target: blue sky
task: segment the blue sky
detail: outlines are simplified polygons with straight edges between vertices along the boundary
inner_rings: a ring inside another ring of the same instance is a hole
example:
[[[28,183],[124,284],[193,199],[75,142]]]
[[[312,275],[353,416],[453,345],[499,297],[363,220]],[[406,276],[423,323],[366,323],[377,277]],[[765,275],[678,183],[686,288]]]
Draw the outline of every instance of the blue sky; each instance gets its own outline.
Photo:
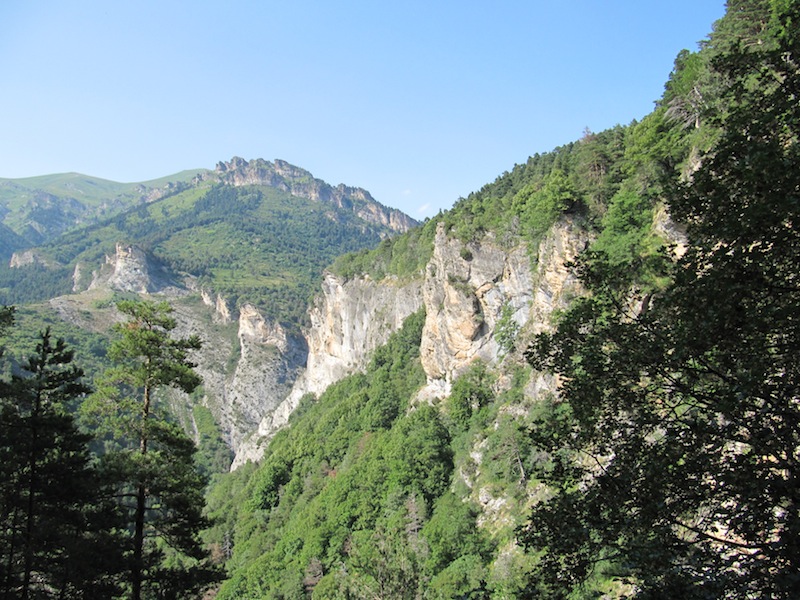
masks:
[[[660,95],[677,53],[684,48],[695,50],[724,12],[723,0],[424,1],[250,0],[207,1],[1,0],[0,5],[0,177],[20,177],[74,171],[117,181],[143,181],[191,168],[211,168],[235,155],[247,158],[284,159],[333,184],[343,183],[368,189],[378,201],[420,218],[434,215],[532,155],[578,139],[586,127],[596,132],[647,115]]]

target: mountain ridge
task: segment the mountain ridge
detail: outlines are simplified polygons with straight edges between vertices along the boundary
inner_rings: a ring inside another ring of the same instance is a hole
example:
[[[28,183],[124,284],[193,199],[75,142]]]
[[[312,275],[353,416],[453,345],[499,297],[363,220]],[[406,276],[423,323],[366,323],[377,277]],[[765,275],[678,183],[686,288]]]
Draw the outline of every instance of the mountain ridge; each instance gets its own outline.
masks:
[[[265,185],[288,192],[295,196],[331,203],[342,209],[352,210],[362,219],[397,232],[403,232],[416,225],[417,221],[398,210],[380,204],[365,189],[341,184],[334,186],[314,177],[310,172],[279,159],[272,162],[261,159],[247,160],[234,156],[230,161],[220,161],[215,169],[191,169],[145,181],[124,183],[74,172],[41,175],[23,178],[0,178],[0,224],[6,226],[0,230],[0,251],[9,257],[11,252],[41,245],[75,229],[113,217],[135,207],[168,197],[189,189],[195,189],[217,183],[240,187],[246,185]]]

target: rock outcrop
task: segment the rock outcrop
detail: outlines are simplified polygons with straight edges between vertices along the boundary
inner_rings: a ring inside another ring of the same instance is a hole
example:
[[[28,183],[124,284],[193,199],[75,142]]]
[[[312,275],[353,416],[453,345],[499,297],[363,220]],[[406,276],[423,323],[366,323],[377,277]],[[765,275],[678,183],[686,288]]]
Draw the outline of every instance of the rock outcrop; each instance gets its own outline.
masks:
[[[347,375],[365,368],[371,352],[386,341],[391,333],[398,330],[407,316],[423,307],[427,313],[421,343],[421,359],[428,381],[419,394],[420,401],[433,401],[448,395],[452,381],[478,359],[491,364],[504,358],[495,332],[505,310],[518,328],[537,333],[550,325],[554,311],[564,307],[572,297],[580,292],[579,284],[566,265],[587,245],[588,237],[584,230],[565,219],[555,225],[541,243],[534,263],[526,245],[505,250],[489,235],[479,243],[465,244],[448,236],[443,225],[437,230],[433,255],[421,278],[402,284],[392,278],[377,282],[367,277],[344,281],[331,274],[326,275],[321,293],[310,311],[311,326],[306,333],[308,348],[307,365],[286,399],[263,419],[254,434],[240,446],[232,468],[261,457],[265,443],[286,422],[304,394],[319,395],[331,384]],[[554,382],[539,378],[531,382],[531,391],[537,393],[551,389]]]
[[[327,272],[324,278],[321,293],[309,310],[310,325],[304,335],[291,334],[247,303],[234,311],[222,296],[198,289],[202,302],[190,301],[191,290],[170,279],[167,273],[141,250],[121,243],[94,276],[89,290],[97,299],[104,289],[150,294],[168,294],[180,323],[179,335],[199,334],[205,342],[197,359],[198,369],[204,381],[202,402],[213,414],[227,442],[236,453],[234,467],[261,458],[265,444],[287,421],[305,394],[319,395],[331,384],[352,373],[364,369],[373,351],[387,341],[408,316],[424,307],[426,314],[419,355],[428,380],[416,401],[435,402],[449,395],[452,382],[478,359],[490,365],[505,359],[505,351],[496,334],[501,320],[529,336],[550,326],[553,312],[564,307],[581,289],[567,265],[589,242],[585,231],[568,219],[561,220],[544,237],[534,258],[525,244],[509,248],[488,234],[482,240],[466,244],[450,236],[442,224],[436,232],[432,257],[418,277],[402,281],[389,276],[377,282],[367,276],[346,280]],[[552,389],[554,382],[539,376],[528,385],[531,396]],[[75,286],[86,278],[82,267],[76,267]],[[73,310],[63,302],[59,312],[66,314]]]
[[[104,265],[92,274],[92,280],[87,289],[95,289],[99,286],[106,286],[119,291],[139,293],[153,293],[161,291],[176,285],[164,268],[155,262],[143,251],[138,247],[117,242],[114,256],[106,256]],[[73,290],[77,291],[84,278],[81,272],[81,268],[76,266],[77,278],[73,275]]]
[[[263,185],[278,188],[295,196],[307,198],[319,202],[328,203],[342,209],[350,210],[367,222],[383,226],[393,231],[403,233],[418,223],[398,210],[387,207],[379,203],[364,189],[342,185],[332,186],[319,179],[314,178],[310,172],[278,159],[272,162],[261,159],[248,161],[239,157],[233,157],[229,162],[219,162],[214,171],[201,177],[234,186]]]
[[[308,393],[319,395],[331,384],[349,374],[365,368],[372,351],[384,343],[393,332],[399,329],[406,317],[420,309],[422,305],[421,281],[402,284],[391,278],[378,283],[366,277],[345,281],[328,272],[324,278],[321,294],[309,311],[311,324],[306,334],[308,351],[306,368],[294,384],[288,396],[263,419],[254,433],[238,450],[232,469],[250,460],[259,460],[263,452],[263,445],[279,428],[283,427],[303,396]]]
[[[28,266],[37,265],[49,268],[57,266],[55,262],[35,250],[26,250],[22,251],[14,252],[11,257],[9,263],[9,268],[20,268]]]
[[[252,305],[245,305],[240,310],[237,335],[238,348],[233,348],[234,356],[238,353],[232,373],[227,373],[211,404],[222,430],[226,433],[232,449],[239,454],[243,440],[257,428],[264,418],[268,418],[289,393],[305,362],[307,350],[303,337],[290,335],[278,324],[270,323]]]
[[[549,326],[553,311],[564,307],[570,298],[579,292],[579,284],[565,265],[582,250],[588,239],[584,231],[567,219],[555,224],[539,245],[535,267],[525,244],[505,250],[489,235],[480,242],[466,245],[455,239],[449,239],[441,225],[437,231],[433,257],[427,266],[423,289],[426,312],[426,319],[421,345],[421,360],[429,381],[421,396],[428,399],[446,396],[454,379],[477,359],[491,364],[501,359],[502,349],[495,334],[505,309],[516,329],[527,329],[536,334]]]

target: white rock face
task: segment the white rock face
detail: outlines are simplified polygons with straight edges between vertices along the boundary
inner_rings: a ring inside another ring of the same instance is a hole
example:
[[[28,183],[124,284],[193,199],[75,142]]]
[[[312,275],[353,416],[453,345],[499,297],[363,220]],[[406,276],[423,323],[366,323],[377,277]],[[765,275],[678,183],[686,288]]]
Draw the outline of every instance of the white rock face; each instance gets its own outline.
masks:
[[[465,245],[457,239],[448,239],[442,225],[437,231],[433,257],[427,266],[423,291],[426,313],[426,320],[421,343],[421,360],[431,386],[429,393],[438,388],[443,394],[448,392],[450,382],[462,372],[469,364],[478,359],[490,362],[496,361],[500,348],[492,335],[505,303],[511,307],[514,319],[520,326],[524,325],[533,292],[533,280],[527,251],[520,247],[507,252],[488,239],[478,244]]]
[[[176,318],[179,324],[177,334],[181,336],[196,334],[203,340],[203,345],[196,357],[197,369],[202,378],[205,395],[200,401],[210,409],[231,448],[236,452],[245,438],[251,434],[265,417],[271,414],[286,396],[305,365],[306,345],[302,337],[289,335],[282,327],[267,320],[252,305],[244,305],[240,311],[237,324],[226,324],[214,316],[215,325],[202,324],[194,310],[176,306]],[[236,328],[236,337],[230,336],[232,326]]]
[[[570,301],[584,292],[574,272],[567,267],[567,263],[574,260],[583,249],[589,244],[590,238],[587,232],[570,220],[562,220],[555,224],[542,241],[538,249],[536,271],[534,278],[534,291],[528,318],[533,334],[551,330],[554,311],[566,308]]]
[[[109,284],[112,288],[124,291],[143,293],[154,291],[150,277],[148,261],[146,255],[138,248],[117,243],[115,256],[113,260],[113,272],[109,280]]]
[[[89,290],[107,287],[121,291],[146,294],[161,291],[173,284],[161,268],[153,264],[144,251],[134,246],[117,243],[113,256],[106,256],[104,265],[98,270],[93,272],[91,282],[88,286]],[[76,272],[73,276],[73,291],[77,292],[83,288],[83,274],[76,266]]]
[[[285,424],[305,393],[319,395],[331,384],[352,373],[365,368],[372,351],[384,343],[406,318],[424,305],[426,316],[421,345],[421,359],[428,381],[418,398],[428,400],[447,396],[453,380],[478,358],[492,365],[500,358],[500,348],[494,334],[504,306],[510,306],[513,320],[520,326],[538,332],[550,327],[553,310],[565,307],[571,297],[580,293],[580,286],[566,266],[584,247],[588,239],[587,234],[568,219],[557,223],[539,246],[535,270],[526,246],[503,250],[491,237],[465,247],[461,241],[449,239],[442,226],[437,232],[433,256],[425,270],[424,279],[401,285],[393,279],[376,282],[366,278],[344,282],[328,273],[324,279],[322,293],[310,310],[311,326],[306,334],[308,353],[306,370],[299,377],[288,396],[262,419],[255,433],[239,445],[232,469],[252,460],[259,460],[270,437]],[[531,384],[531,391],[546,392],[554,385],[552,378],[537,377]],[[249,325],[255,337],[271,335]]]
[[[75,267],[73,271],[73,284],[72,291],[76,293],[81,291],[84,287],[82,283],[83,277],[83,269],[80,263],[76,263]]]
[[[34,250],[24,250],[26,251],[14,252],[9,262],[9,268],[19,268],[31,265],[40,265],[46,267],[50,267],[57,266],[53,262]]]
[[[500,347],[495,337],[495,331],[504,306],[510,307],[513,321],[521,328],[527,327],[536,334],[549,327],[553,311],[564,307],[570,298],[580,292],[578,282],[566,266],[584,247],[588,239],[583,231],[567,219],[556,224],[541,242],[534,267],[527,247],[521,246],[508,250],[500,248],[491,238],[466,246],[456,239],[448,239],[442,227],[437,232],[434,254],[427,268],[423,290],[426,309],[426,321],[421,344],[422,363],[428,378],[428,384],[421,394],[421,398],[445,397],[449,392],[451,382],[477,359],[492,364],[499,359]]]
[[[676,257],[680,258],[685,254],[688,244],[685,225],[677,223],[673,220],[666,207],[662,206],[655,213],[653,217],[653,228],[655,232],[663,237],[666,241],[674,246],[673,250]]]
[[[302,368],[305,356],[305,345],[302,340],[290,338],[279,324],[269,323],[252,305],[245,305],[240,310],[238,336],[241,356],[227,388],[227,405],[234,416],[230,428],[233,451],[238,452],[244,439],[256,429],[263,419],[270,416],[290,391]]]
[[[321,295],[310,310],[311,325],[306,335],[308,347],[307,368],[295,383],[288,397],[261,421],[256,432],[238,450],[232,468],[236,468],[249,460],[259,460],[263,453],[263,445],[274,432],[283,427],[303,396],[308,393],[319,395],[331,384],[352,373],[365,368],[372,351],[386,342],[390,334],[399,329],[406,317],[415,312],[422,306],[421,281],[401,285],[392,280],[377,282],[367,279],[357,279],[344,282],[328,272],[324,278]]]
[[[334,275],[326,274],[323,283],[322,295],[310,310],[311,326],[307,335],[309,350],[307,371],[302,381],[294,388],[302,394],[311,393],[318,395],[332,383],[351,373],[364,368],[371,353],[386,342],[390,334],[399,329],[406,317],[415,312],[422,306],[419,281],[403,286],[390,279],[380,283],[365,279],[359,279],[343,282]]]
[[[215,311],[215,322],[230,323],[232,319],[230,309],[226,300],[219,294],[216,295],[216,299],[214,299],[208,291],[201,289],[200,291],[201,299],[205,305],[214,309]]]

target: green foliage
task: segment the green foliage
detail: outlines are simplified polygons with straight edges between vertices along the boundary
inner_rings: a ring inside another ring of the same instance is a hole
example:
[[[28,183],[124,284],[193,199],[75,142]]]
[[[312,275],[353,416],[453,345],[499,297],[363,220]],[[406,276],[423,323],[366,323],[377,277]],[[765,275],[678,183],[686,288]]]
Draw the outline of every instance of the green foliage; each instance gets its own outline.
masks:
[[[653,217],[652,200],[624,186],[611,200],[606,213],[602,219],[602,229],[592,246],[592,251],[603,255],[610,265],[620,271],[625,271],[628,278],[637,280],[641,286],[656,290],[662,283],[660,272],[662,268],[664,244],[653,231]]]
[[[380,280],[390,275],[401,279],[417,277],[421,274],[433,254],[433,243],[438,219],[425,220],[427,221],[420,227],[415,228],[404,234],[389,239],[385,239],[373,249],[339,256],[329,268],[332,272],[345,279],[350,279],[358,276],[367,275],[376,280]]]
[[[618,126],[599,133],[587,132],[580,141],[554,150],[550,153],[531,156],[525,164],[516,166],[492,183],[456,203],[452,210],[440,217],[450,233],[465,243],[479,240],[489,231],[502,246],[510,247],[525,242],[533,252],[551,226],[566,215],[600,231],[604,229],[603,217],[623,188],[651,200],[660,194],[660,182],[664,172],[675,173],[687,162],[695,135],[666,117],[666,108],[661,107],[639,123],[633,123],[626,127]],[[636,212],[641,208],[630,206]]]
[[[72,353],[61,340],[53,340],[49,331],[43,331],[33,355],[21,363],[21,374],[0,383],[0,544],[0,589],[4,598],[85,598],[112,597],[118,592],[119,574],[124,566],[117,530],[121,523],[100,475],[92,464],[88,448],[89,437],[79,432],[68,409],[69,405],[89,390],[81,381],[83,372],[72,364]],[[3,310],[3,326],[8,324],[10,312]]]
[[[800,310],[797,219],[800,164],[800,113],[795,90],[800,89],[800,37],[796,26],[800,13],[796,4],[742,2],[717,30],[724,33],[711,62],[723,87],[708,118],[721,134],[691,181],[666,183],[670,211],[688,225],[689,249],[674,265],[664,265],[671,282],[634,314],[630,310],[635,273],[622,273],[603,253],[589,253],[581,262],[581,272],[593,295],[574,303],[553,335],[541,336],[529,355],[537,365],[552,368],[562,377],[562,401],[543,414],[532,435],[538,447],[549,456],[536,474],[550,484],[551,497],[534,508],[520,538],[543,553],[534,578],[544,597],[564,597],[605,564],[605,577],[635,582],[638,597],[792,598],[796,593],[800,568],[796,534],[800,527],[796,493],[800,382],[795,350],[800,344],[796,316]],[[760,16],[758,23],[740,21],[752,9]]]
[[[154,395],[166,385],[190,393],[202,382],[188,359],[190,351],[199,348],[200,342],[195,336],[183,339],[172,339],[171,332],[177,326],[167,302],[121,300],[116,306],[129,319],[113,327],[118,336],[109,349],[109,357],[119,365],[109,369],[99,383],[99,389],[84,405],[85,413],[115,444],[101,457],[104,468],[115,476],[119,506],[125,512],[132,534],[126,549],[130,556],[129,591],[134,600],[154,594],[178,595],[196,593],[214,579],[214,571],[202,563],[205,553],[198,536],[206,522],[202,514],[204,480],[194,465],[195,446],[178,425],[170,420],[155,404]]]
[[[495,326],[494,336],[501,349],[504,354],[508,354],[512,352],[516,349],[516,342],[520,327],[514,318],[514,310],[511,304],[507,302],[502,305],[500,316]]]
[[[473,414],[486,405],[494,399],[493,387],[494,379],[487,370],[485,363],[477,361],[463,374],[458,377],[453,383],[450,394],[446,402],[447,415],[456,430],[468,428],[472,420]]]
[[[559,169],[555,169],[539,184],[529,184],[517,193],[512,200],[512,208],[519,215],[527,237],[533,240],[539,240],[560,215],[565,211],[576,201],[577,193],[564,172]]]
[[[432,574],[439,573],[464,556],[485,558],[489,549],[485,540],[478,530],[475,522],[478,514],[475,508],[448,490],[436,500],[432,516],[422,528],[422,535],[428,542],[430,547],[426,567],[428,572]]]
[[[54,338],[63,339],[72,349],[76,362],[86,374],[87,381],[91,381],[108,366],[106,358],[109,343],[107,337],[69,324],[62,320],[55,311],[43,306],[22,306],[14,312],[17,326],[10,329],[7,334],[6,343],[11,364],[15,364],[14,356],[23,356],[27,349],[36,345],[39,331],[49,330]]]
[[[214,473],[226,472],[229,468],[233,457],[231,450],[225,442],[211,411],[207,408],[196,403],[192,408],[192,420],[198,436],[196,462],[202,474],[207,477]]]
[[[61,267],[47,267],[37,264],[16,268],[10,268],[5,260],[0,266],[0,303],[8,305],[14,304],[19,305],[40,301],[70,293],[72,289],[72,269]]]
[[[304,324],[306,302],[317,289],[323,269],[339,255],[376,245],[390,230],[361,220],[353,212],[301,197],[267,186],[239,187],[216,185],[211,187],[176,188],[166,197],[148,204],[142,204],[79,231],[66,233],[36,250],[56,266],[33,265],[16,269],[0,266],[0,300],[23,303],[42,300],[71,292],[75,264],[102,265],[105,255],[113,254],[116,243],[121,241],[141,247],[162,264],[179,273],[188,273],[198,278],[201,285],[221,294],[235,304],[252,303],[269,317],[294,327]],[[391,268],[403,272],[418,270],[425,261],[425,243],[413,238],[400,243],[411,244],[393,258]]]

